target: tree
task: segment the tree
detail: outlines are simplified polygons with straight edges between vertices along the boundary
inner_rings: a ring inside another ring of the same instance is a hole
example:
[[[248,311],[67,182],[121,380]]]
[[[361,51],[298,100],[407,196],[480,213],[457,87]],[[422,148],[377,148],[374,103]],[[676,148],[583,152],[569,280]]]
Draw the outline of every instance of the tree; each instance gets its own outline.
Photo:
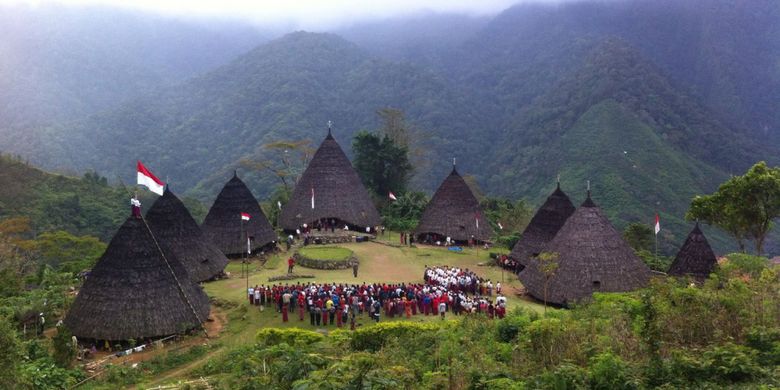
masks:
[[[689,219],[699,219],[719,227],[735,237],[740,247],[744,252],[744,240],[748,238],[753,239],[755,243],[756,253],[760,256],[763,252],[765,240],[772,227],[772,221],[780,216],[780,167],[769,168],[763,160],[751,167],[745,175],[732,177],[720,186],[714,194],[702,196],[698,196],[692,200],[691,206],[686,216]]]
[[[0,388],[7,389],[11,389],[16,388],[19,383],[19,362],[21,362],[23,357],[21,352],[22,348],[15,330],[7,318],[0,316]]]
[[[407,148],[397,144],[386,134],[382,137],[378,134],[361,131],[354,137],[352,147],[355,154],[354,166],[365,186],[381,199],[386,199],[390,191],[399,194],[405,193],[412,174],[412,166],[409,161]]]
[[[544,276],[544,289],[543,293],[544,297],[544,313],[546,314],[548,295],[548,288],[550,279],[554,276],[559,266],[558,262],[559,254],[555,252],[542,252],[537,256],[538,269]]]
[[[263,156],[272,155],[272,157],[264,160],[252,159],[241,159],[239,163],[246,168],[258,171],[269,171],[280,180],[286,191],[291,191],[307,166],[313,155],[314,150],[311,146],[311,140],[305,140],[295,141],[289,140],[282,140],[265,144],[261,147],[265,150],[265,153],[261,153]]]
[[[650,226],[642,223],[635,222],[628,225],[624,230],[623,237],[630,246],[636,251],[651,251],[653,248],[653,231]]]
[[[92,267],[105,250],[106,244],[95,237],[89,236],[83,236],[79,237],[63,231],[41,233],[35,241],[35,248],[39,253],[44,264],[52,266],[53,268],[68,272],[79,272]]]
[[[403,231],[407,231],[411,230],[417,225],[428,202],[427,196],[421,192],[408,192],[398,196],[396,201],[391,202],[383,211],[383,222],[385,226],[392,230]]]

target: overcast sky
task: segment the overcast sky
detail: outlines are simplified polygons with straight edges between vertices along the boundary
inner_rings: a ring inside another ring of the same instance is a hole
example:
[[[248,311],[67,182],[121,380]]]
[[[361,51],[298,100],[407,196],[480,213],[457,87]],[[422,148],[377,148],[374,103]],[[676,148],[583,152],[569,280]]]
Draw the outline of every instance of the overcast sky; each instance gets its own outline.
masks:
[[[187,16],[247,19],[261,24],[292,25],[297,27],[318,29],[335,27],[353,22],[407,15],[427,11],[484,15],[495,14],[516,3],[529,0],[296,0],[280,1],[258,0],[58,0],[50,1],[28,0],[0,0],[0,4],[27,4],[35,6],[52,3],[71,5],[106,5],[155,12],[175,16]],[[548,2],[556,0],[535,0]]]

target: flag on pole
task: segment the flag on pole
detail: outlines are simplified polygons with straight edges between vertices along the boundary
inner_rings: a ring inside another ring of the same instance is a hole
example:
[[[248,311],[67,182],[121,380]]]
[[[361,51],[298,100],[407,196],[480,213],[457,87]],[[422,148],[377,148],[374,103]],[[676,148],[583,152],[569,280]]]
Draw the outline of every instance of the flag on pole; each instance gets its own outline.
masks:
[[[282,209],[282,205],[280,201],[277,201],[277,204],[280,211]]]
[[[397,198],[394,194],[393,192],[389,192],[389,199],[394,200],[392,201],[396,201],[397,199]]]
[[[251,255],[251,241],[249,237],[247,237],[247,254]]]
[[[243,212],[241,214],[241,219],[244,221],[249,221],[251,218],[250,214]]]
[[[145,186],[151,191],[161,196],[162,196],[164,192],[165,184],[153,174],[138,160],[137,163],[137,184],[140,185]]]
[[[654,231],[656,236],[660,231],[661,229],[660,226],[660,221],[659,216],[660,215],[656,214],[655,219],[655,224]]]
[[[497,224],[500,230],[503,230],[503,227],[501,223],[499,221]]]
[[[476,228],[478,231],[479,227],[479,213],[477,212],[475,214]]]
[[[314,209],[315,207],[314,190],[313,186],[311,189],[311,208]]]

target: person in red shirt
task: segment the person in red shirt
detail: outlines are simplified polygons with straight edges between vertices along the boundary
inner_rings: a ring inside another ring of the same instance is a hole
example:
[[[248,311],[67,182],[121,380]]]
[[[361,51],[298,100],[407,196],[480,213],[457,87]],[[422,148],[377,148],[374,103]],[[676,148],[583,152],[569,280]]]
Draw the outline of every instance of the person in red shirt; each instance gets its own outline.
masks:
[[[293,272],[294,264],[295,266],[295,261],[293,257],[290,257],[288,260],[288,274],[289,274]]]
[[[299,309],[299,317],[300,321],[304,321],[305,302],[305,298],[303,292],[299,292],[297,300],[297,304]]]

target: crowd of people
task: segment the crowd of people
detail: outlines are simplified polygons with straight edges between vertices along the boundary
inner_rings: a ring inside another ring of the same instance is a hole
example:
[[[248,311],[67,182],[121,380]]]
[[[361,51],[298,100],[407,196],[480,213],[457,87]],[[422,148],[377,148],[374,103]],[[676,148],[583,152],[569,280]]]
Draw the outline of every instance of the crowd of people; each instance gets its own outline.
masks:
[[[263,309],[267,306],[273,307],[282,317],[282,321],[286,322],[297,316],[299,321],[305,321],[307,316],[312,326],[349,326],[354,330],[356,317],[366,315],[373,320],[379,322],[382,315],[389,318],[402,317],[410,318],[417,315],[438,316],[444,319],[447,313],[458,315],[483,312],[488,318],[503,318],[506,313],[506,297],[501,294],[501,284],[482,279],[470,270],[453,267],[426,267],[423,276],[425,283],[377,284],[309,283],[257,285],[248,289],[249,303]]]

